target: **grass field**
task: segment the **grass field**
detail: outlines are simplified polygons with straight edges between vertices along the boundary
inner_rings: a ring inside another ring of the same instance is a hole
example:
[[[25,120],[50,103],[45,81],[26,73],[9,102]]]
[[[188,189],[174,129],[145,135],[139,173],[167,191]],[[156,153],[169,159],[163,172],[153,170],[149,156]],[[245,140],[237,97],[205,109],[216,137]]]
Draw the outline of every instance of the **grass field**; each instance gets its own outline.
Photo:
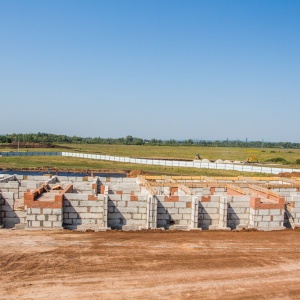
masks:
[[[32,149],[20,149],[20,151],[65,151],[123,156],[141,158],[157,158],[180,159],[193,160],[198,152],[202,158],[206,158],[213,161],[219,159],[237,160],[242,161],[251,156],[255,156],[263,163],[267,160],[273,158],[282,158],[286,160],[291,168],[300,167],[295,164],[296,160],[300,158],[300,150],[296,149],[251,148],[203,147],[174,146],[155,146],[143,145],[139,146],[127,145],[104,145],[82,144],[60,144],[62,148]],[[63,157],[2,157],[0,160],[0,168],[21,169],[47,168],[71,170],[111,170],[109,171],[123,170],[127,171],[141,169],[146,172],[152,173],[165,174],[197,175],[216,176],[242,175],[242,172],[231,171],[200,169],[153,166],[111,162],[105,161],[91,160]],[[0,151],[17,151],[14,149],[4,148],[0,143]],[[254,174],[247,173],[249,176]]]

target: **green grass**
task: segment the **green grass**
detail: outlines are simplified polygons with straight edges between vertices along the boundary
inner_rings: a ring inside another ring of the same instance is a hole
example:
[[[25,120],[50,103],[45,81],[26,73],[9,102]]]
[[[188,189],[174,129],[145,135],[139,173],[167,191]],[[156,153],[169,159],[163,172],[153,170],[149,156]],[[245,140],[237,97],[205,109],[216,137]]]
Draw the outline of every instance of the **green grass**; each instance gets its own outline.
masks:
[[[260,162],[265,162],[269,160],[281,158],[287,162],[289,166],[295,168],[300,167],[296,163],[300,158],[300,149],[286,149],[252,148],[203,147],[175,146],[155,146],[143,145],[139,146],[131,145],[105,145],[83,144],[60,144],[66,148],[28,149],[19,149],[22,151],[39,151],[43,152],[52,151],[63,151],[87,153],[143,158],[157,158],[180,159],[193,160],[198,152],[202,158],[206,158],[210,160],[224,159],[242,161],[251,156],[256,156]],[[143,165],[94,160],[63,157],[1,157],[0,162],[0,168],[21,169],[47,168],[71,170],[123,170],[127,171],[140,169],[146,172],[161,174],[199,175],[214,176],[234,176],[241,175],[241,172],[234,171],[216,170],[170,167]],[[16,149],[3,148],[0,143],[0,151],[16,151]],[[248,176],[255,175],[250,173],[242,173]]]
[[[86,159],[67,157],[37,157],[34,156],[30,157],[2,157],[0,160],[0,168],[7,169],[23,169],[28,170],[41,169],[46,170],[50,167],[53,172],[57,169],[68,171],[88,171],[86,170],[97,172],[112,172],[123,171],[128,172],[131,170],[142,170],[147,173],[152,174],[178,175],[201,176],[238,176],[245,175],[245,173],[236,171],[217,170],[189,168],[156,166],[123,163]],[[246,173],[247,176],[261,176],[261,173]]]

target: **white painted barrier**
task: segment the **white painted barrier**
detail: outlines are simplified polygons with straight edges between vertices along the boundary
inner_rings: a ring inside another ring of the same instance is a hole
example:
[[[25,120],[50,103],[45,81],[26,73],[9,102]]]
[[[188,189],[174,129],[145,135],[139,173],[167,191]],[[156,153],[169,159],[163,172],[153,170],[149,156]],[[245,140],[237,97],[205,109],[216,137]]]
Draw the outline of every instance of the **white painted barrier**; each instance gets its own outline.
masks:
[[[158,159],[145,159],[125,157],[102,155],[83,154],[79,153],[62,152],[61,155],[64,156],[98,159],[99,160],[105,160],[119,162],[124,162],[138,164],[157,165],[161,166],[176,167],[183,167],[202,168],[222,170],[233,170],[243,172],[267,173],[272,174],[277,174],[283,172],[300,172],[300,169],[278,168],[274,168],[259,166],[244,165],[229,163],[216,163],[196,161],[157,160]]]
[[[15,156],[59,156],[74,157],[90,159],[103,160],[110,161],[131,163],[136,164],[142,164],[163,166],[174,167],[183,167],[202,168],[222,170],[233,170],[243,172],[254,172],[259,173],[278,174],[284,172],[300,172],[300,169],[280,168],[272,167],[274,168],[254,165],[247,165],[228,163],[216,163],[196,161],[184,161],[168,160],[148,159],[144,159],[125,157],[114,156],[106,155],[86,154],[82,153],[62,152],[0,152],[0,157]]]

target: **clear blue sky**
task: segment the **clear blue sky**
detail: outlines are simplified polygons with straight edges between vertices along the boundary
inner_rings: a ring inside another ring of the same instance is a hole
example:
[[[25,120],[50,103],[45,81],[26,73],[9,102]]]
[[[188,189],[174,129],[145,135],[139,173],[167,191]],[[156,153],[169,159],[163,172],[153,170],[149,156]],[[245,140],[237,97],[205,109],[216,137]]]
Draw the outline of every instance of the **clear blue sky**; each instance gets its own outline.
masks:
[[[0,0],[0,134],[41,132],[96,137],[122,137],[128,135],[144,138],[175,139],[231,139],[300,142],[299,123],[300,97],[300,1],[296,0],[229,0],[225,1],[203,0],[133,0],[127,1],[105,0],[45,0],[41,1]]]

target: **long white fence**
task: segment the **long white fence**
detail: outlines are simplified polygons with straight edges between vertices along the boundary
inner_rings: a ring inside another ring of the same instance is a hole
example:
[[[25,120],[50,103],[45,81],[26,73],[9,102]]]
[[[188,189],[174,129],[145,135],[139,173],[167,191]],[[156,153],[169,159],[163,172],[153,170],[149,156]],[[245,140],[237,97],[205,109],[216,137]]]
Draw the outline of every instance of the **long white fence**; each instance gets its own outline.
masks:
[[[91,159],[100,160],[137,164],[154,165],[172,167],[181,167],[202,168],[220,170],[231,170],[245,172],[254,172],[261,173],[278,174],[284,172],[299,172],[300,169],[282,168],[266,167],[254,165],[248,165],[228,163],[215,163],[211,162],[191,161],[162,160],[152,159],[144,159],[125,157],[114,156],[106,155],[86,154],[78,153],[62,152],[62,156],[75,157]]]
[[[106,155],[88,154],[79,153],[63,152],[1,152],[0,155],[4,157],[9,156],[61,156],[82,158],[89,159],[112,161],[117,162],[137,164],[152,165],[164,166],[169,167],[181,167],[200,168],[220,170],[231,170],[243,172],[252,172],[261,173],[278,174],[284,172],[300,172],[300,169],[283,168],[273,167],[266,167],[255,165],[248,165],[228,163],[200,162],[202,161],[184,161],[168,160],[146,159],[135,158],[115,156]]]

